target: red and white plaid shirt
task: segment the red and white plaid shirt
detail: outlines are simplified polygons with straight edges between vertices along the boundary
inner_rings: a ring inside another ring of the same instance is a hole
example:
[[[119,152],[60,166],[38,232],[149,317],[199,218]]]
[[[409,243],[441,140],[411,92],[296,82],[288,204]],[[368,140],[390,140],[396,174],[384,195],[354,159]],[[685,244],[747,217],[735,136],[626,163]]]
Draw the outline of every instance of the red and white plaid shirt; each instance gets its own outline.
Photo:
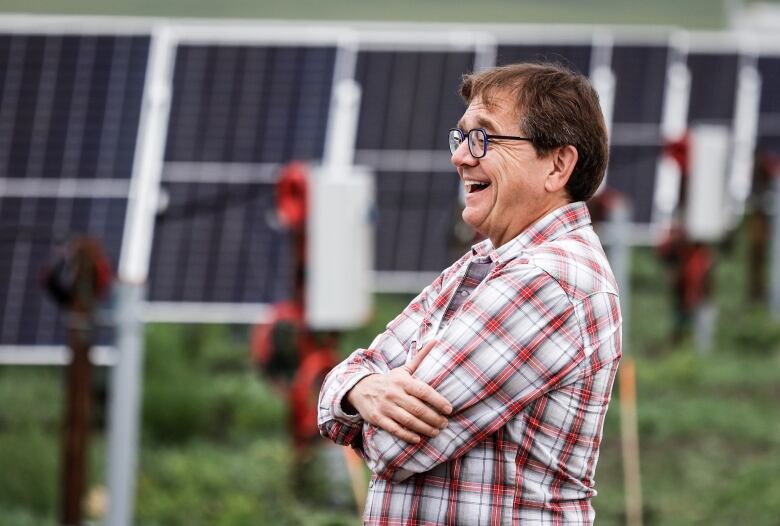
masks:
[[[373,474],[363,520],[368,525],[590,525],[593,521],[594,476],[604,420],[621,352],[621,320],[617,286],[584,204],[580,202],[559,208],[498,249],[493,249],[489,239],[477,245],[421,292],[367,349],[359,349],[331,371],[322,387],[319,404],[320,432],[337,443],[354,447],[367,462]],[[414,374],[444,396],[454,407],[447,427],[437,436],[411,445],[343,411],[341,404],[346,393],[363,377],[402,366],[432,338],[438,342]],[[444,319],[455,294],[474,289],[451,317]],[[485,279],[468,285],[471,267],[483,269],[490,268]]]

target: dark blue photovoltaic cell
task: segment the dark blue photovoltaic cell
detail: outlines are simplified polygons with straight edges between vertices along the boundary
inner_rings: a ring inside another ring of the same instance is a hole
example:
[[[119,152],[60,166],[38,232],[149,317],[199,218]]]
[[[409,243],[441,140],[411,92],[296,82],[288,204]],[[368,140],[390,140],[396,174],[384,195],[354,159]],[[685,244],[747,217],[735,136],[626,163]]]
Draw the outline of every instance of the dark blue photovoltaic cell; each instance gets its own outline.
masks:
[[[688,120],[690,124],[699,123],[730,124],[733,118],[735,101],[739,56],[735,53],[704,54],[691,53],[688,57],[688,65],[691,75],[691,85]]]
[[[452,52],[367,51],[359,52],[356,78],[363,89],[356,149],[381,150],[447,150],[446,132],[457,123],[465,108],[458,92],[462,74],[472,72],[474,61],[474,53]]]
[[[357,144],[358,152],[371,150],[386,151],[403,159],[405,152],[428,151],[447,153],[446,131],[457,124],[466,107],[458,93],[462,75],[473,71],[474,53],[467,52],[364,51],[359,53],[356,76],[363,90]],[[459,215],[459,205],[457,200],[458,182],[455,171],[390,171],[377,164],[376,169],[378,212],[376,262],[377,270],[410,271],[438,271],[447,266],[454,257],[450,248],[453,226]]]
[[[771,57],[761,57],[758,62],[758,67],[761,78],[761,97],[758,127],[758,148],[780,154],[780,56]]]
[[[609,185],[630,198],[633,210],[633,221],[639,223],[649,223],[651,219],[655,183],[656,169],[661,150],[661,145],[638,146],[628,145],[611,146],[608,174]]]
[[[150,270],[150,300],[155,301],[254,303],[270,303],[291,298],[293,278],[291,243],[289,235],[274,225],[275,189],[272,185],[250,184],[164,183],[164,190],[169,198],[169,205],[157,218]]]
[[[116,268],[120,253],[126,204],[126,199],[6,198],[0,198],[0,297],[0,344],[32,345],[63,344],[66,340],[62,316],[58,307],[46,295],[41,286],[41,273],[62,241],[82,235],[90,235],[100,240],[113,268]],[[98,341],[109,341],[109,334],[104,330]]]
[[[498,47],[496,65],[504,65],[521,62],[539,62],[539,61],[560,63],[587,76],[590,72],[591,52],[591,45],[559,45],[551,44],[549,45],[502,45]]]
[[[618,46],[613,47],[611,67],[615,76],[615,95],[611,138],[613,143],[606,185],[621,192],[632,204],[634,222],[643,223],[649,222],[651,218],[657,156],[660,152],[663,101],[666,79],[668,48],[664,46]]]
[[[376,235],[377,241],[376,270],[411,271],[439,271],[445,268],[464,252],[463,247],[456,242],[454,227],[459,218],[461,208],[458,202],[458,192],[459,184],[457,176],[454,172],[380,172],[376,173],[378,217]]]
[[[664,46],[618,46],[613,47],[611,67],[616,78],[613,123],[651,123],[660,124],[662,116],[663,98],[665,89],[668,49]]]
[[[216,46],[178,46],[174,76],[173,96],[165,157],[166,161],[203,162],[279,163],[294,160],[318,159],[322,157],[333,76],[336,48]]]
[[[758,68],[761,78],[761,91],[760,114],[780,114],[780,56],[765,56],[758,59]]]
[[[336,52],[334,47],[305,47],[193,46],[178,46],[174,76],[173,96],[166,151],[166,162],[211,163],[284,163],[294,160],[319,160],[323,154]],[[150,271],[150,297],[151,301],[188,302],[270,303],[290,298],[292,290],[292,258],[289,236],[272,224],[275,211],[274,186],[266,184],[234,184],[166,182],[164,188],[170,199],[169,206],[157,219]]]
[[[757,142],[757,146],[762,152],[766,152],[776,156],[780,156],[780,135],[775,135],[769,136],[765,135],[760,137]]]
[[[131,178],[143,95],[150,38],[146,36],[34,35],[0,35],[0,188],[4,180],[17,184],[23,179],[50,179],[53,186],[61,179],[127,180]],[[66,343],[66,336],[59,308],[45,296],[40,283],[40,272],[62,242],[81,235],[90,235],[100,240],[115,269],[118,261],[126,209],[126,198],[91,198],[87,192],[82,197],[71,198],[0,196],[0,344],[19,345],[49,345]],[[104,330],[98,335],[98,342],[110,342],[110,335]],[[53,189],[42,185],[48,193]]]
[[[138,127],[149,43],[148,36],[58,36],[0,35],[0,177],[15,178],[37,178],[130,179]]]

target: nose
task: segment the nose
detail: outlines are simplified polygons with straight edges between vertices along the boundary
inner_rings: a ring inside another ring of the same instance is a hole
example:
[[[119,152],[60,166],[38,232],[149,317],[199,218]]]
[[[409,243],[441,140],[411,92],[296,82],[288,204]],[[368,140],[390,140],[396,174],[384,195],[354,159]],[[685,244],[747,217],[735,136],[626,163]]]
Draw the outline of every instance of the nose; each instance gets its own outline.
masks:
[[[479,160],[471,155],[468,145],[467,140],[464,140],[452,154],[451,157],[451,162],[455,167],[464,166],[475,166]]]

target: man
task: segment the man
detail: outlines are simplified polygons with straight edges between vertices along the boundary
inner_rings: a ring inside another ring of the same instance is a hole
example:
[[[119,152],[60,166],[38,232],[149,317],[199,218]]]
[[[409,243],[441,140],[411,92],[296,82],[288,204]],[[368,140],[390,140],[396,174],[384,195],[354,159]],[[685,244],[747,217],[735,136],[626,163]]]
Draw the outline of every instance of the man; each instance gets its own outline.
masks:
[[[607,160],[606,130],[595,91],[584,77],[557,65],[517,64],[466,76],[460,90],[468,107],[449,137],[452,160],[467,194],[462,219],[487,238],[440,275],[365,349],[358,349],[327,376],[320,395],[319,426],[322,434],[338,443],[354,447],[373,471],[364,517],[365,524],[402,525],[592,524],[593,520],[594,475],[604,419],[620,355],[620,313],[616,284],[583,202],[593,195],[603,178]]]

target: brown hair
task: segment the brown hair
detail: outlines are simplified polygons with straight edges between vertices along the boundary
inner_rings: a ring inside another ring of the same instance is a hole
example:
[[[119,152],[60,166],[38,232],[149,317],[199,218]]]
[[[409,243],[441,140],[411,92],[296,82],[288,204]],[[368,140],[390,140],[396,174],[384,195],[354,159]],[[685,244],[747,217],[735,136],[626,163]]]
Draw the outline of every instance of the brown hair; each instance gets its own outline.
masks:
[[[515,108],[521,132],[530,139],[539,157],[544,156],[557,147],[571,145],[577,149],[578,160],[566,186],[567,193],[573,201],[585,201],[592,196],[603,180],[608,158],[608,147],[606,127],[597,94],[587,78],[559,64],[547,63],[522,63],[493,68],[479,73],[465,75],[459,92],[468,105],[476,98],[481,98],[484,104],[490,108],[497,93],[509,93],[515,101]]]

